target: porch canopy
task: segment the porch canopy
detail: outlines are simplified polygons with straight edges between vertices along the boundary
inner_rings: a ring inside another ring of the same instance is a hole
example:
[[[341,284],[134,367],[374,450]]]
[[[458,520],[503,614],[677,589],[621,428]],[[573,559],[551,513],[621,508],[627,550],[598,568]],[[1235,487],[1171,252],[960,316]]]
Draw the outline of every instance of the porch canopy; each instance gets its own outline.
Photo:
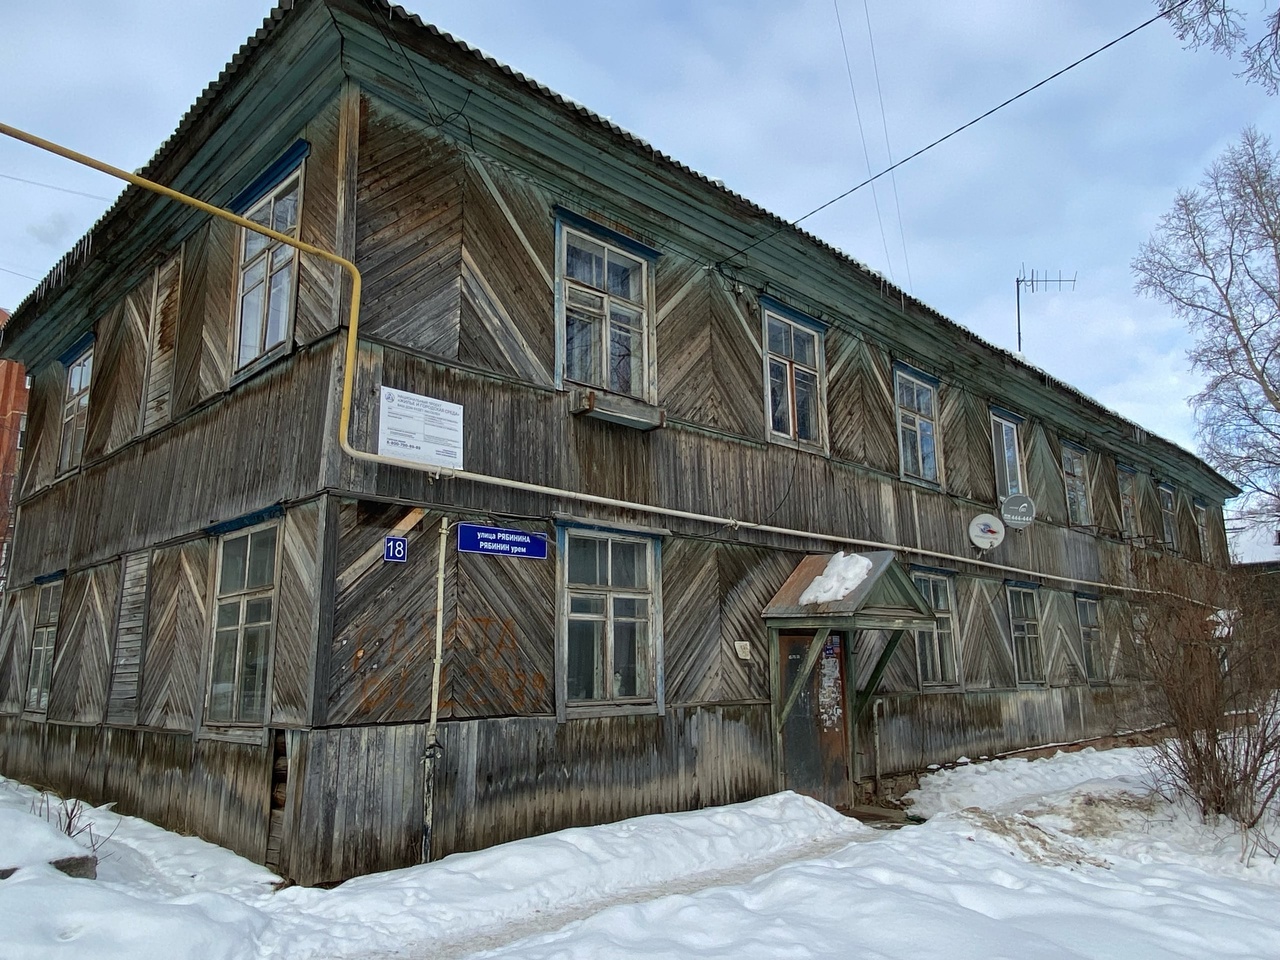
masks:
[[[850,721],[857,723],[906,631],[935,628],[935,614],[892,551],[879,551],[836,558],[841,555],[811,555],[804,558],[762,612],[777,657],[778,633],[814,630],[814,636],[798,674],[793,678],[784,700],[780,700],[782,690],[775,686],[774,697],[776,729],[780,732],[832,631],[883,630],[890,634],[864,689],[857,692]]]

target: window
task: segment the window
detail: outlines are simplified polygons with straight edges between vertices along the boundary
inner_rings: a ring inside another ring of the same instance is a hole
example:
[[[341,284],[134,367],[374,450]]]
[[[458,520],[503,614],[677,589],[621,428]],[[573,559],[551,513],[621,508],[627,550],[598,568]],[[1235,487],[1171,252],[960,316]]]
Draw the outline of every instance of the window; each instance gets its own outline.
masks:
[[[41,586],[38,595],[36,619],[32,637],[32,647],[25,706],[27,710],[43,712],[47,709],[53,663],[54,649],[63,584],[61,580]]]
[[[564,227],[562,291],[565,349],[564,378],[575,382],[643,399],[647,396],[649,340],[649,262],[614,245]]]
[[[63,405],[59,473],[66,472],[80,466],[84,443],[93,361],[93,347],[90,346],[68,365],[65,396]]]
[[[1064,443],[1062,447],[1062,465],[1066,495],[1069,524],[1076,526],[1089,526],[1092,522],[1091,510],[1089,501],[1087,455],[1083,449]]]
[[[20,417],[19,426],[16,444],[16,449],[20,451],[24,449],[27,429],[27,416],[24,412]]]
[[[1199,540],[1200,559],[1204,562],[1209,562],[1210,556],[1209,531],[1207,516],[1207,507],[1203,502],[1193,502],[1193,513]]]
[[[1165,485],[1160,485],[1157,489],[1162,521],[1163,544],[1170,550],[1177,550],[1175,497],[1173,488]]]
[[[1101,631],[1098,599],[1076,596],[1076,608],[1080,631],[1086,678],[1091,681],[1106,680],[1106,671],[1101,644]]]
[[[1009,496],[1023,493],[1021,458],[1019,435],[1019,421],[1010,416],[993,412],[991,416],[997,497],[1002,501]]]
[[[903,476],[934,482],[940,480],[936,451],[936,391],[934,386],[902,370],[897,370],[895,374],[900,450],[900,463]]]
[[[643,538],[575,530],[567,531],[564,552],[564,602],[566,629],[561,659],[565,705],[570,708],[598,705],[647,705],[658,701],[656,669],[659,656],[659,632],[655,620],[656,571],[653,541]]]
[[[820,383],[823,359],[822,332],[766,309],[764,313],[767,344],[766,362],[769,416],[771,435],[814,445],[822,444]]]
[[[934,610],[937,624],[933,630],[917,630],[916,635],[920,680],[923,685],[956,683],[954,606],[952,602],[950,578],[918,573],[912,576],[916,586]]]
[[[1043,682],[1044,678],[1036,593],[1034,589],[1010,586],[1007,591],[1015,662],[1017,682]]]
[[[206,721],[211,724],[261,724],[265,721],[268,665],[273,633],[278,526],[270,525],[226,536],[221,542],[214,637]]]
[[[1139,534],[1135,479],[1134,472],[1118,467],[1117,474],[1121,518],[1122,532],[1125,538],[1136,538]]]
[[[238,332],[235,367],[240,370],[284,344],[289,334],[296,288],[297,249],[245,228],[242,232],[239,265]],[[247,210],[244,216],[255,223],[293,237],[297,235],[299,209],[300,171],[290,176]]]

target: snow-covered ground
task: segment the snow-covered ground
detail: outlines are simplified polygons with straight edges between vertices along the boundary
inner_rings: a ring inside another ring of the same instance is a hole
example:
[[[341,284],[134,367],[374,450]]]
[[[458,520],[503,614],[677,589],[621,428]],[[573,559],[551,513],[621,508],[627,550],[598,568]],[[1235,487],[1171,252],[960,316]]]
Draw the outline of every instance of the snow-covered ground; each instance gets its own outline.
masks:
[[[1243,859],[1240,841],[1229,829],[1202,826],[1192,812],[1153,793],[1146,750],[1117,750],[975,764],[932,774],[912,798],[929,822],[895,831],[873,830],[793,793],[734,806],[565,831],[419,867],[357,879],[328,891],[294,887],[275,892],[271,873],[222,849],[104,810],[89,810],[102,859],[97,881],[71,879],[43,864],[74,852],[77,845],[31,812],[40,794],[0,778],[0,867],[22,867],[0,885],[0,959],[110,958],[467,958],[782,958],[1020,958],[1280,958],[1280,865],[1260,855]]]

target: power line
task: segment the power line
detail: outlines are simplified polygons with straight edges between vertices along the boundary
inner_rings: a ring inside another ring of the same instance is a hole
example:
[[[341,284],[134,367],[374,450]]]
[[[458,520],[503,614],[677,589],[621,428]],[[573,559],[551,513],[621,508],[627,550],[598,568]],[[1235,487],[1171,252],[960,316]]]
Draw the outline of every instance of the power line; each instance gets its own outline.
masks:
[[[23,273],[4,267],[0,267],[0,272],[11,274],[35,282],[39,282],[39,278],[30,276],[27,274]]]
[[[868,175],[873,171],[857,98],[848,49],[839,9],[839,0],[832,0],[836,18],[846,69],[859,135],[861,140],[865,163]],[[873,203],[882,240],[882,245],[889,277],[893,281],[893,273],[892,262],[887,243],[887,236],[885,230],[877,192],[873,185],[872,190]]]
[[[863,0],[864,14],[868,35],[869,47],[879,103],[887,158],[892,165],[893,160],[886,115],[872,28],[867,0]],[[909,292],[914,292],[898,189],[896,182],[896,174],[891,171],[890,176],[900,237]]]
[[[717,265],[723,265],[734,257],[747,252],[786,229],[797,225],[903,165],[927,152],[1055,79],[1100,54],[1160,19],[1166,18],[1192,0],[1182,0],[1175,5],[1159,13],[1086,55],[1078,59],[921,148],[906,157],[811,210],[807,213],[759,238],[746,246],[736,250],[720,260]]]
[[[110,202],[111,198],[92,194],[55,185],[27,179],[7,174],[0,173],[0,178],[56,191],[106,202]]]

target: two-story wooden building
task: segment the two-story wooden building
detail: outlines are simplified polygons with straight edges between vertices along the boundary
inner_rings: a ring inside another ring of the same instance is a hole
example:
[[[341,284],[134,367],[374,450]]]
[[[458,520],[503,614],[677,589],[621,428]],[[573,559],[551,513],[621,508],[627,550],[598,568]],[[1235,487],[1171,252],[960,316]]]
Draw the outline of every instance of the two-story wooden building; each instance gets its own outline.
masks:
[[[1237,489],[1200,461],[943,317],[853,260],[594,115],[381,0],[296,0],[277,9],[194,105],[142,174],[354,261],[365,278],[354,365],[347,368],[349,285],[335,265],[132,187],[12,316],[3,349],[33,374],[18,527],[0,643],[0,770],[210,838],[306,883],[417,862],[428,823],[432,857],[572,825],[749,799],[790,785],[847,807],[868,779],[951,759],[1111,732],[1130,697],[1117,656],[1134,620],[1131,556],[1154,552],[1167,564],[1228,562],[1220,507]],[[350,445],[362,453],[406,448],[391,403],[437,401],[442,450],[453,436],[463,472],[417,470],[350,456],[338,441],[350,369]],[[869,554],[872,576],[844,601],[803,605],[800,591],[838,549]],[[439,563],[441,519],[525,532],[547,547],[547,559],[459,550],[452,525]],[[1036,520],[984,552],[969,537],[970,522],[1019,493],[1035,500]],[[434,684],[437,616],[443,626],[439,684]],[[426,749],[433,709],[439,715],[439,749]]]

